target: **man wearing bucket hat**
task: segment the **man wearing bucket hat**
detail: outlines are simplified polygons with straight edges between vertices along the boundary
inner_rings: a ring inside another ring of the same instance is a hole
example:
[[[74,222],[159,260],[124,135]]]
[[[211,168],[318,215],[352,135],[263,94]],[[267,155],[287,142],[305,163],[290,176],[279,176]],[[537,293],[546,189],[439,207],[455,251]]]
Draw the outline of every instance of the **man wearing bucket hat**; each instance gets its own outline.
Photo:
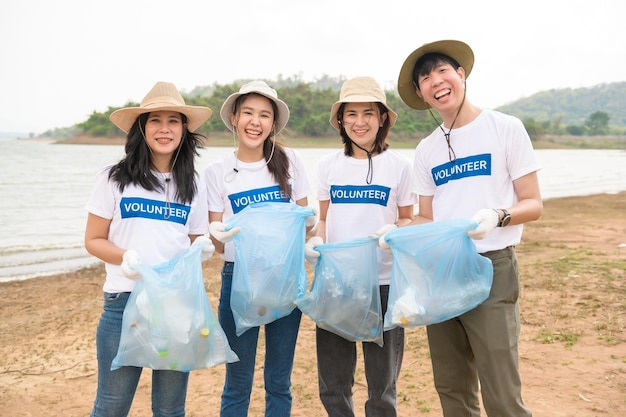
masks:
[[[417,193],[419,197],[419,214],[414,223],[462,217],[473,218],[478,226],[467,233],[474,241],[478,252],[492,261],[494,272],[492,288],[488,299],[475,309],[456,318],[427,327],[435,383],[445,416],[480,416],[478,393],[480,388],[485,410],[492,417],[519,417],[532,415],[521,397],[521,380],[518,367],[518,346],[520,323],[518,298],[519,284],[515,247],[521,240],[523,224],[540,218],[543,208],[537,174],[540,168],[529,137],[521,121],[511,116],[474,106],[467,97],[467,79],[473,68],[475,54],[467,44],[454,40],[443,40],[422,45],[409,55],[402,66],[398,80],[398,92],[408,106],[418,110],[428,110],[435,120],[434,109],[444,121],[417,146],[414,161]]]
[[[225,222],[253,202],[258,201],[291,202],[307,207],[310,188],[303,162],[297,152],[278,143],[276,137],[286,126],[290,114],[287,104],[278,98],[277,92],[263,81],[257,80],[243,85],[226,99],[219,114],[227,128],[232,131],[238,148],[223,159],[209,165],[204,174],[208,197],[208,212],[211,237],[224,262],[221,275],[222,283],[218,310],[220,322],[227,336],[230,346],[239,358],[239,362],[227,364],[224,388],[222,394],[220,416],[224,417],[248,415],[257,351],[259,327],[252,327],[238,337],[231,303],[235,254],[233,235],[240,232],[239,228],[226,230]],[[265,325],[265,357],[264,372],[266,407],[266,415],[279,416],[290,416],[292,403],[291,379],[296,343],[302,313],[296,307],[290,314]],[[307,227],[312,227],[315,221],[314,216],[307,220]]]
[[[131,266],[140,262],[154,266],[170,260],[189,248],[190,244],[208,232],[206,190],[195,173],[195,157],[201,144],[200,135],[194,133],[212,114],[208,107],[186,105],[173,83],[157,82],[143,99],[139,107],[128,107],[117,110],[110,115],[111,121],[127,134],[124,159],[99,171],[92,194],[86,205],[88,216],[85,234],[85,246],[89,253],[105,262],[106,276],[104,287],[104,310],[97,329],[96,340],[98,364],[98,385],[91,417],[124,416],[128,414],[142,371],[141,367],[125,366],[111,371],[111,364],[118,351],[122,330],[122,318],[131,292],[140,276]],[[152,409],[155,416],[184,416],[189,373],[171,370],[153,370]],[[214,249],[213,245],[204,245],[210,257]]]
[[[385,93],[374,79],[369,77],[355,77],[345,82],[341,88],[339,100],[331,106],[330,124],[339,132],[344,148],[323,157],[318,164],[317,177],[320,217],[316,234],[306,243],[306,259],[314,265],[321,254],[314,247],[320,244],[347,241],[372,235],[387,224],[402,225],[411,222],[416,198],[413,189],[410,159],[388,149],[387,136],[398,116],[387,104]],[[352,392],[356,362],[356,343],[316,326],[316,340],[320,399],[330,417],[354,416]],[[383,333],[383,347],[374,342],[363,342],[365,373],[368,385],[368,398],[365,404],[366,417],[396,416],[396,385],[403,357],[404,329],[399,327]],[[391,269],[391,255],[377,248],[379,286],[383,318],[387,307]],[[372,198],[361,198],[364,193]]]

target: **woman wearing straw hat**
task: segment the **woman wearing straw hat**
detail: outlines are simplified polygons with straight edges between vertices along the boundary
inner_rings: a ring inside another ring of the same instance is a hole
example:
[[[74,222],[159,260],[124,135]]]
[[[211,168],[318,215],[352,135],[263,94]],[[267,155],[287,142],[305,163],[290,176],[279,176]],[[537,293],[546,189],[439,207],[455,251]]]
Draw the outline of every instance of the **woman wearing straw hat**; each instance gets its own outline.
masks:
[[[187,106],[174,84],[158,81],[143,99],[139,107],[128,107],[117,110],[110,115],[111,121],[127,134],[124,159],[99,171],[93,192],[87,203],[88,216],[85,234],[85,246],[89,253],[105,262],[106,276],[104,287],[104,310],[97,329],[98,386],[91,417],[116,417],[128,415],[142,371],[140,367],[125,366],[112,371],[111,364],[117,353],[121,335],[123,313],[130,294],[140,276],[131,266],[140,262],[149,265],[156,265],[168,261],[187,249],[196,238],[207,233],[208,227],[205,189],[196,175],[194,159],[200,146],[200,136],[194,132],[212,115],[209,107]],[[170,370],[152,370],[152,408],[154,416],[184,416],[189,373]],[[205,249],[211,253],[214,247],[206,244]]]
[[[411,53],[406,59],[399,73],[398,89],[403,101],[412,108],[429,111],[434,119],[431,107],[442,117],[443,123],[417,146],[414,163],[417,193],[419,197],[419,222],[453,218],[473,218],[479,226],[468,233],[474,240],[478,252],[492,261],[494,271],[492,288],[488,299],[476,308],[456,318],[427,327],[435,383],[445,416],[480,416],[478,392],[480,388],[486,414],[495,417],[519,417],[532,415],[521,398],[521,382],[518,367],[518,343],[520,328],[518,296],[519,284],[515,247],[521,240],[523,224],[540,218],[543,208],[537,174],[539,167],[530,139],[520,120],[489,109],[481,109],[472,104],[466,96],[466,81],[474,64],[474,54],[467,44],[452,39],[425,44]]]
[[[276,137],[284,128],[289,118],[289,107],[278,97],[277,92],[262,81],[253,81],[244,85],[225,100],[220,112],[223,122],[232,131],[237,143],[237,149],[225,158],[208,166],[205,172],[211,237],[224,262],[221,275],[222,283],[218,310],[220,323],[228,338],[230,346],[239,358],[239,362],[227,364],[224,388],[222,394],[220,416],[247,416],[254,375],[259,327],[252,327],[238,337],[230,301],[234,269],[235,249],[232,240],[239,227],[226,231],[225,222],[254,201],[292,202],[307,207],[310,188],[304,166],[299,154],[277,142]],[[292,407],[291,380],[296,342],[302,313],[296,307],[290,314],[265,325],[265,349],[264,380],[266,404],[265,416],[290,416]],[[309,228],[315,224],[315,216],[309,216],[306,223]]]
[[[413,218],[413,211],[416,200],[413,190],[410,160],[388,149],[387,136],[398,116],[386,104],[386,94],[372,77],[357,77],[344,82],[339,99],[331,108],[330,124],[339,131],[344,148],[322,158],[318,164],[318,198],[320,206],[320,216],[316,235],[306,243],[306,259],[315,265],[320,254],[313,248],[320,244],[346,241],[379,233],[382,227],[408,224]],[[316,338],[320,399],[330,417],[345,417],[354,416],[352,393],[356,363],[356,343],[316,326]],[[396,416],[396,384],[402,363],[404,344],[404,329],[399,327],[383,333],[383,347],[374,342],[362,342],[366,378],[368,385],[368,399],[365,404],[366,417]],[[391,254],[377,248],[379,283],[383,317],[387,307],[391,269]],[[376,197],[365,199],[355,196],[354,192],[337,193],[338,190],[372,191],[369,195]]]

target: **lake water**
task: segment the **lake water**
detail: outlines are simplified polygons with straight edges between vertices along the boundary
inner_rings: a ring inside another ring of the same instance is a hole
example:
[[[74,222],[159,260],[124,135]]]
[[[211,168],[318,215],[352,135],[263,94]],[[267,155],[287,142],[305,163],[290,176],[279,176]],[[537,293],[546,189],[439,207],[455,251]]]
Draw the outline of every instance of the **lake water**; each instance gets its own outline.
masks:
[[[0,140],[3,149],[1,162],[0,194],[0,282],[23,279],[70,271],[101,262],[86,252],[83,246],[83,236],[86,218],[85,204],[91,192],[96,172],[105,165],[118,161],[123,155],[123,146],[109,145],[67,145],[25,140]],[[539,177],[544,199],[605,193],[615,193],[626,190],[626,151],[608,150],[536,150],[542,166]],[[334,150],[319,148],[299,148],[298,152],[302,155],[313,190],[315,190],[315,172],[318,158]],[[207,148],[202,150],[197,172],[202,172],[210,162],[223,158],[233,148]],[[414,149],[398,150],[412,159]],[[315,203],[315,195],[310,195],[310,202]]]

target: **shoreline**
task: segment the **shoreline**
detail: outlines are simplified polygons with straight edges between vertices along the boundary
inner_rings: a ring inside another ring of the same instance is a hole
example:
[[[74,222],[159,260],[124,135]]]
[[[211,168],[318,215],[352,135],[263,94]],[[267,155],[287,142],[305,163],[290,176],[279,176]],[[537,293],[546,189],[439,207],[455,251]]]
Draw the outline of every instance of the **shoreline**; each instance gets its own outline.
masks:
[[[582,150],[595,149],[605,149],[626,150],[626,136],[598,136],[546,135],[532,141],[534,149],[578,149]],[[64,139],[56,139],[48,137],[18,138],[20,140],[34,140],[47,141],[57,144],[103,145],[124,145],[126,141],[125,136],[113,137],[90,136],[84,135],[75,135]],[[329,148],[342,148],[341,139],[337,136],[311,137],[291,136],[287,134],[278,135],[279,140],[288,146],[296,148],[310,147]],[[207,135],[203,146],[220,147],[233,146],[233,139],[231,135],[224,133],[216,133]],[[423,137],[401,138],[391,134],[388,140],[392,148],[414,148]]]
[[[81,274],[83,270],[92,270],[95,268],[102,268],[104,271],[104,263],[96,258],[93,258],[92,262],[88,265],[82,266],[75,268],[47,273],[48,272],[36,272],[32,275],[23,275],[15,277],[8,277],[0,278],[0,289],[2,284],[20,281],[27,281],[37,279],[45,279],[50,277],[67,275],[70,274]],[[577,196],[561,197],[545,198],[543,199],[544,203],[549,201],[582,198],[580,199],[591,198],[595,198],[601,196],[615,196],[621,194],[626,194],[626,190],[622,191],[601,193],[595,193]],[[622,243],[626,244],[626,235]]]

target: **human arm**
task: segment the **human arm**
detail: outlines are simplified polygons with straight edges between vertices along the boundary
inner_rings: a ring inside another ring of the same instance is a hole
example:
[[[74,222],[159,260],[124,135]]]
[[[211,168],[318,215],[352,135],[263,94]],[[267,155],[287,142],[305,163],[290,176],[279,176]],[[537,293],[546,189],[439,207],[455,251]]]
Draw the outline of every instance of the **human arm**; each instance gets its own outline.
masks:
[[[307,207],[311,208],[314,212],[313,216],[308,216],[306,219],[306,231],[307,233],[313,229],[317,222],[317,212],[315,208],[311,207],[308,206],[308,199],[309,198],[305,197],[296,201],[296,204],[302,207]]]
[[[209,225],[213,222],[222,222],[223,216],[223,212],[215,212],[209,211]],[[213,243],[215,247],[215,251],[219,253],[224,253],[224,243],[217,239],[216,239],[211,233],[210,238]]]
[[[418,201],[418,212],[407,225],[416,225],[431,222],[433,221],[433,211],[432,206],[433,200],[433,196],[420,195]]]
[[[126,250],[115,245],[108,240],[111,220],[96,215],[88,212],[87,223],[84,237],[85,249],[92,255],[107,263],[119,265],[123,262],[123,255]]]
[[[306,242],[305,247],[305,257],[308,262],[313,265],[317,264],[317,259],[321,254],[313,248],[316,246],[324,243],[326,238],[326,228],[325,224],[327,216],[329,205],[329,200],[319,201],[320,210],[319,215],[319,219],[316,228],[316,235],[312,237]]]
[[[382,227],[377,230],[372,236],[378,237],[378,244],[380,248],[390,253],[390,248],[385,239],[388,232],[398,227],[406,226],[410,224],[413,218],[414,214],[413,210],[415,206],[411,205],[407,206],[398,207],[398,217],[397,221],[393,224],[386,224]]]
[[[325,243],[326,241],[326,222],[328,211],[330,204],[330,200],[325,200],[323,201],[319,201],[319,218],[318,223],[316,229],[316,236],[320,236]]]
[[[414,218],[414,205],[398,207],[398,219],[395,224],[400,227],[410,224]]]
[[[525,175],[517,179],[513,183],[518,202],[513,206],[505,209],[510,213],[511,219],[509,225],[516,225],[525,223],[536,220],[543,214],[543,204],[540,191],[537,172],[536,171]],[[499,219],[502,219],[503,213],[499,210]],[[501,209],[499,207],[495,209]]]
[[[517,198],[517,202],[514,206],[507,208],[484,208],[479,210],[472,219],[479,224],[476,228],[467,232],[470,237],[477,240],[483,239],[495,228],[499,225],[503,227],[511,225],[518,225],[539,218],[543,210],[543,206],[539,189],[538,181],[536,171],[513,181],[514,188]],[[510,216],[508,220],[502,224],[501,223],[505,217],[507,212]]]

